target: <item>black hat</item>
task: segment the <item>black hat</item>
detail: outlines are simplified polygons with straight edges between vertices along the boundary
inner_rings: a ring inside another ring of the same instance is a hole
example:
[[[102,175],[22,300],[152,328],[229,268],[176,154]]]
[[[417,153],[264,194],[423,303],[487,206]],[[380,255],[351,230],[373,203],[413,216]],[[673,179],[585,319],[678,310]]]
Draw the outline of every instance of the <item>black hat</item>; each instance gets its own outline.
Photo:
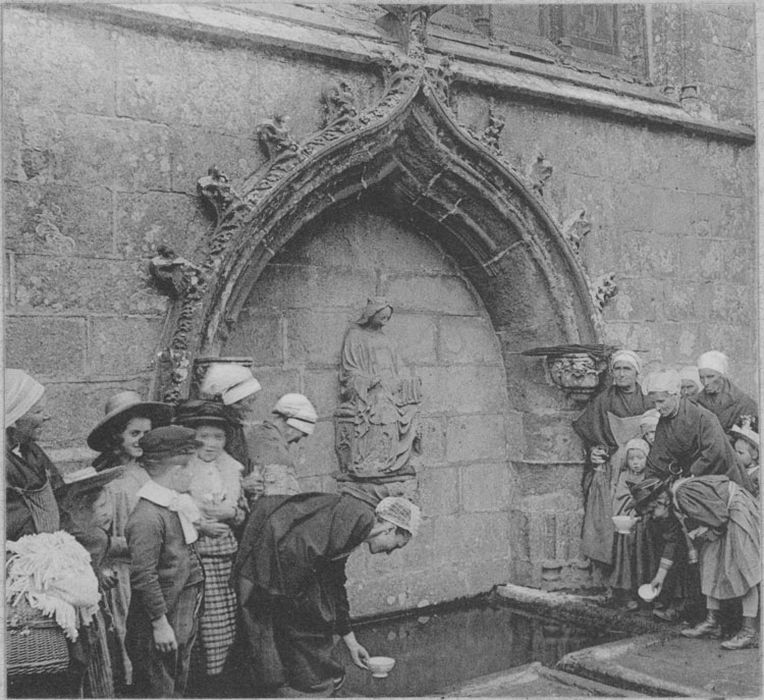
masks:
[[[202,425],[213,425],[218,426],[228,431],[232,429],[231,417],[226,406],[221,401],[191,399],[177,405],[175,421],[176,424],[192,428]]]
[[[172,456],[193,453],[201,444],[195,437],[195,431],[189,428],[173,425],[154,429],[145,434],[138,443],[143,451],[142,459],[160,459]]]
[[[648,477],[637,483],[629,485],[630,492],[636,508],[637,512],[643,513],[647,504],[658,496],[668,485],[667,480],[657,477]]]

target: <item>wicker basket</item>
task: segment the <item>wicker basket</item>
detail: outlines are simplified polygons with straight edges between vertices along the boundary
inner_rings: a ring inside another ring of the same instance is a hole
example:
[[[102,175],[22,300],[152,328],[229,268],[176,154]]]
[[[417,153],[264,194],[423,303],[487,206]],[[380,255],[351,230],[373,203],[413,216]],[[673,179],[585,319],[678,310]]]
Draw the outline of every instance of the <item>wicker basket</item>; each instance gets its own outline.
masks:
[[[33,608],[23,598],[14,605],[6,604],[6,669],[9,677],[56,673],[65,671],[69,664],[69,655],[67,641],[63,631],[53,618],[45,617],[40,611]]]

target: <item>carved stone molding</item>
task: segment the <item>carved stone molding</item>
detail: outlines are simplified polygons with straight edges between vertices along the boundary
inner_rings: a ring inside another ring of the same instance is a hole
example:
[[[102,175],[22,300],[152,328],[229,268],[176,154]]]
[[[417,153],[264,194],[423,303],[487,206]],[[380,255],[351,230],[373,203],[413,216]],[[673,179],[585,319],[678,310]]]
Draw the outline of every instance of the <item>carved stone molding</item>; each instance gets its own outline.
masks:
[[[542,152],[538,152],[528,168],[526,174],[531,184],[533,190],[539,197],[543,197],[544,192],[544,188],[551,177],[553,172],[553,167]]]
[[[503,299],[509,294],[527,294],[515,267],[521,263],[540,285],[537,296],[545,297],[562,341],[591,342],[597,339],[597,316],[583,267],[563,237],[558,225],[524,175],[514,169],[493,147],[459,123],[449,101],[454,67],[446,56],[437,63],[424,52],[427,12],[405,10],[410,21],[408,53],[395,53],[383,66],[384,87],[379,101],[362,111],[355,102],[351,83],[332,85],[324,92],[325,128],[296,144],[281,116],[259,126],[258,134],[270,157],[266,163],[233,188],[225,174],[213,167],[198,183],[199,193],[215,211],[215,223],[206,240],[197,283],[186,290],[170,310],[165,341],[167,358],[219,355],[229,325],[234,322],[252,286],[269,260],[307,222],[343,200],[359,196],[374,186],[406,210],[410,219],[433,229],[444,249],[461,261],[463,270],[485,302],[497,326],[513,324],[514,306]],[[188,369],[168,360],[158,381],[165,400],[176,400],[188,386]],[[542,188],[552,169],[540,155],[536,186]],[[494,114],[489,127],[498,138],[500,120]]]
[[[501,156],[500,141],[500,136],[505,126],[505,122],[504,118],[497,114],[496,109],[495,101],[492,97],[489,101],[489,110],[488,115],[489,121],[480,138],[481,142],[494,151],[497,155]]]

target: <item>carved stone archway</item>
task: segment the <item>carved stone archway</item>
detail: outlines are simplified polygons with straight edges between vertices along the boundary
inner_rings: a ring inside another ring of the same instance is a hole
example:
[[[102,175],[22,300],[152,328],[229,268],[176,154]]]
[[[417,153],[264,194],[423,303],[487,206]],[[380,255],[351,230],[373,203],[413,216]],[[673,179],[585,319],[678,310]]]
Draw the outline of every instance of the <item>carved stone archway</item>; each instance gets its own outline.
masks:
[[[591,284],[576,252],[545,205],[542,190],[548,172],[541,158],[531,176],[518,174],[502,157],[497,144],[503,122],[492,112],[488,127],[480,136],[459,123],[449,103],[451,69],[447,58],[435,65],[423,50],[428,8],[420,6],[419,11],[407,11],[409,35],[407,56],[395,56],[387,64],[383,97],[375,106],[362,112],[355,104],[352,86],[341,82],[323,95],[328,118],[324,129],[300,144],[293,139],[279,116],[259,126],[258,133],[270,161],[236,188],[214,167],[199,183],[199,191],[214,207],[217,219],[208,240],[206,259],[200,268],[189,269],[188,284],[170,312],[163,364],[158,378],[164,400],[176,400],[185,394],[191,358],[217,354],[251,289],[269,260],[307,223],[328,209],[373,188],[391,199],[449,251],[481,295],[497,331],[518,328],[518,316],[529,274],[538,281],[532,294],[542,294],[556,326],[528,342],[597,343],[601,322],[598,305],[590,293]]]

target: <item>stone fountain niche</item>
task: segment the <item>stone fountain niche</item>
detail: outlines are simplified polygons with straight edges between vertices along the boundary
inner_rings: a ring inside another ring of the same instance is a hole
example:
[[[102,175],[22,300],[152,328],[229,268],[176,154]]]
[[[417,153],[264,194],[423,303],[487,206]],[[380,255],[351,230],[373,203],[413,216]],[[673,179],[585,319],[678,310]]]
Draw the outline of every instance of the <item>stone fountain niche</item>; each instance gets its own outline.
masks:
[[[327,117],[324,129],[298,144],[279,115],[261,125],[258,134],[270,160],[244,183],[233,183],[216,167],[199,181],[199,192],[216,216],[200,266],[192,268],[171,313],[158,383],[166,401],[187,395],[193,361],[201,356],[252,356],[253,370],[263,386],[261,406],[264,415],[281,392],[305,392],[318,407],[320,422],[301,455],[304,489],[335,490],[331,473],[337,469],[333,416],[339,403],[339,355],[346,330],[358,317],[369,296],[384,295],[396,310],[386,330],[399,346],[405,363],[421,378],[421,454],[415,456],[425,517],[420,537],[391,558],[354,556],[348,586],[356,614],[368,614],[475,594],[505,580],[541,586],[543,566],[569,567],[578,559],[580,446],[569,428],[574,404],[548,382],[543,364],[520,353],[529,347],[597,343],[601,304],[579,260],[576,241],[548,212],[542,193],[552,169],[542,155],[525,175],[514,170],[500,154],[503,119],[493,111],[481,134],[460,124],[451,106],[451,92],[458,84],[457,68],[424,52],[428,8],[404,12],[407,50],[380,67],[386,86],[378,102],[365,110],[355,103],[353,86],[345,82],[328,87],[324,96]]]

